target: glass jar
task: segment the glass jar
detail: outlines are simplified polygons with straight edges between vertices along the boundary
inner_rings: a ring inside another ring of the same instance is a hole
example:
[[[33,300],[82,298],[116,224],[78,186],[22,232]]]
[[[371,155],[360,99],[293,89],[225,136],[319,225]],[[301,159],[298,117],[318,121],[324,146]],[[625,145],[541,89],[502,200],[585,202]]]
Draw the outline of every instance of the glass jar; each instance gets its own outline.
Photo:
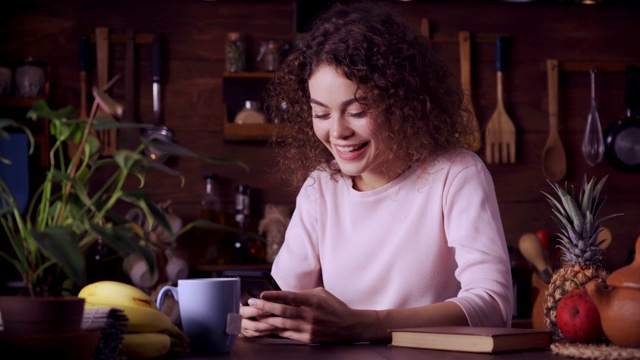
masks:
[[[227,34],[227,38],[225,48],[226,72],[241,72],[246,70],[246,47],[243,35],[237,32],[231,32]]]
[[[238,113],[234,119],[234,123],[239,124],[261,124],[266,123],[266,119],[265,115],[261,110],[261,103],[258,101],[246,100],[244,108]]]
[[[217,174],[204,174],[205,184],[205,191],[201,201],[201,207],[200,218],[206,220],[225,226],[228,225],[226,215],[222,208],[222,202],[220,198],[217,180]],[[222,230],[207,230],[201,232],[203,237],[202,241],[207,243],[207,248],[206,253],[207,261],[217,264],[225,264],[230,263],[229,250],[226,241],[227,234]]]
[[[44,88],[46,80],[46,66],[44,62],[35,60],[32,58],[27,58],[16,67],[14,78],[15,76],[15,95],[23,97],[38,97],[44,95]]]
[[[288,50],[288,43],[278,40],[265,40],[261,41],[260,50],[259,54],[256,60],[260,64],[262,71],[269,72],[273,72],[277,71],[280,66],[281,62],[284,52]]]

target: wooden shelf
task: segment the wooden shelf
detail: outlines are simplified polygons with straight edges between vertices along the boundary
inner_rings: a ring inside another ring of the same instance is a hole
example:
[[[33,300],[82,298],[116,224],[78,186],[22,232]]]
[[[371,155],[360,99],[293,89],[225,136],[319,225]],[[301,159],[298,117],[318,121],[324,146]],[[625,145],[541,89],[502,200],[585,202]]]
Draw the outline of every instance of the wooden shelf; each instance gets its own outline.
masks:
[[[251,79],[262,78],[264,79],[273,77],[273,73],[269,72],[224,72],[223,75],[224,78],[246,78]]]
[[[225,140],[236,141],[268,141],[273,137],[276,125],[272,124],[243,124],[225,123],[223,133]]]
[[[37,101],[46,99],[43,97],[28,97],[6,96],[0,96],[0,106],[18,107],[25,108],[29,108],[33,106]]]
[[[633,65],[636,66],[640,66],[640,63],[634,62],[617,62],[595,61],[558,61],[558,70],[561,72],[589,72],[591,68],[595,68],[599,72],[624,72],[627,66]],[[541,64],[541,69],[546,70],[546,62]]]
[[[270,72],[223,72],[223,100],[224,104],[223,127],[223,136],[226,141],[268,141],[273,137],[275,129],[275,125],[271,123],[261,124],[236,124],[232,122],[237,113],[243,108],[245,100],[249,100],[264,101],[263,96],[270,78],[274,75]]]

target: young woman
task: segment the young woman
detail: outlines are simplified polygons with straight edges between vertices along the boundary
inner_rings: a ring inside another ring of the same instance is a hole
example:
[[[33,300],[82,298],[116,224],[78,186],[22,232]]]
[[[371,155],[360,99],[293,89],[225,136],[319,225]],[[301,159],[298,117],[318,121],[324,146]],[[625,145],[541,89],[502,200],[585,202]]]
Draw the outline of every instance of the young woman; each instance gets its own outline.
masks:
[[[271,118],[279,120],[283,129],[277,149],[282,173],[299,188],[296,207],[282,247],[273,264],[272,274],[284,291],[268,291],[241,308],[243,336],[251,337],[272,334],[311,343],[374,341],[390,341],[389,328],[452,325],[510,327],[513,297],[509,258],[492,179],[480,157],[464,148],[471,129],[461,108],[462,96],[446,65],[425,38],[384,5],[368,3],[345,6],[337,5],[317,20],[306,41],[288,57],[271,84],[269,100]]]

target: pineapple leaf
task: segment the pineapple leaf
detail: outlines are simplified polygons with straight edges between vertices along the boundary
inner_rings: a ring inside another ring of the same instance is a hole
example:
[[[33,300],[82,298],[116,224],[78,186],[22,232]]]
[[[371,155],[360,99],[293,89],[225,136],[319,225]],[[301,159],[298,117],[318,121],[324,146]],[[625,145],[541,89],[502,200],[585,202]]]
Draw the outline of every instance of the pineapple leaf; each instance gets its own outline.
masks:
[[[591,208],[594,199],[597,200],[597,194],[593,194],[594,188],[593,190],[594,184],[594,177],[587,183],[586,174],[583,179],[583,185],[581,191],[580,201],[581,209],[582,213],[586,213],[592,210]]]
[[[574,200],[568,193],[564,192],[561,196],[562,203],[565,209],[571,220],[573,226],[578,232],[583,227],[584,220],[579,208]]]
[[[557,198],[545,192],[542,192],[551,206],[553,217],[560,231],[557,233],[559,240],[558,248],[562,250],[562,256],[564,263],[572,265],[578,264],[595,265],[602,261],[604,250],[598,246],[598,235],[604,222],[616,216],[622,215],[621,213],[609,215],[601,218],[597,218],[598,213],[605,201],[607,196],[600,196],[608,175],[598,181],[594,178],[588,180],[585,174],[579,190],[565,182],[564,186],[547,181],[555,191]]]

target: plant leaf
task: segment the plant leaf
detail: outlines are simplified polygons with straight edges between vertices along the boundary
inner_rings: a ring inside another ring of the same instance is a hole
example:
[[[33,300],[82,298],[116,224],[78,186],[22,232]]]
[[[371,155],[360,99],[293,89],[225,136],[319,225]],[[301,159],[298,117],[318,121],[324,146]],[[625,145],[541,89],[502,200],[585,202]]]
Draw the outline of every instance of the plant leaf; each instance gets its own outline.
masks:
[[[156,261],[155,252],[150,248],[140,243],[140,240],[136,233],[132,229],[125,225],[118,225],[113,227],[109,230],[92,222],[91,226],[94,231],[99,234],[104,242],[121,256],[124,258],[131,254],[136,254],[145,261],[150,269],[155,269]]]
[[[77,245],[78,240],[78,236],[66,228],[60,227],[50,226],[41,231],[32,231],[32,236],[35,239],[44,255],[51,259],[61,267],[70,279],[79,284],[83,283],[85,271],[85,260],[83,255]]]

